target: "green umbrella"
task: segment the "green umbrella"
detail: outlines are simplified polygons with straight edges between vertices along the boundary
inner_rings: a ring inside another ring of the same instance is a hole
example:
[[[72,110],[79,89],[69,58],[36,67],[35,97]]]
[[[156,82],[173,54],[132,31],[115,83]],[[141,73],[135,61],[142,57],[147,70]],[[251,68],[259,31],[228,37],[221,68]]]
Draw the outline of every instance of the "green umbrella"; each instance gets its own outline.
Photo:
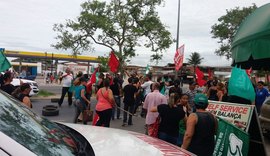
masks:
[[[237,31],[237,32],[232,43],[232,52],[233,66],[237,65],[244,69],[248,69],[248,68],[252,67],[252,69],[270,69],[270,3],[257,9],[244,20]]]

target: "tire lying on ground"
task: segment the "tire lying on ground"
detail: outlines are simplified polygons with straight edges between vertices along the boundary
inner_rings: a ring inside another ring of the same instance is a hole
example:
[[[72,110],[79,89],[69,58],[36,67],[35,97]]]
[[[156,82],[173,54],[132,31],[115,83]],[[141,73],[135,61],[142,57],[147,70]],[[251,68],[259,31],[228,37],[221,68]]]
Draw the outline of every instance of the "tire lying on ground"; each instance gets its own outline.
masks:
[[[42,111],[42,115],[45,116],[55,116],[59,115],[59,111],[58,106],[52,105],[47,105],[43,107]]]

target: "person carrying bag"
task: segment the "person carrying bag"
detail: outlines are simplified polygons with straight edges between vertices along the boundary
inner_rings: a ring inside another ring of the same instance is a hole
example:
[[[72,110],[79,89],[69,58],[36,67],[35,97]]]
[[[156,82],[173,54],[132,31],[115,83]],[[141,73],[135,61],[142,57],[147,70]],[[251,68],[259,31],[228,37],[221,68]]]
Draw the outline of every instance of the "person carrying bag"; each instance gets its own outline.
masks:
[[[90,100],[87,99],[85,95],[86,94],[85,90],[85,86],[87,81],[84,77],[80,77],[82,78],[79,78],[79,85],[78,83],[75,87],[75,100],[74,102],[76,109],[74,120],[74,123],[77,123],[79,115],[82,113],[83,114],[87,113],[87,107],[89,111],[90,105]],[[83,124],[87,124],[87,120],[85,115],[83,115],[82,122],[83,120]]]
[[[107,79],[105,79],[103,85],[105,86],[101,88],[100,88],[97,93],[96,98],[97,98],[96,113],[98,114],[99,118],[96,124],[96,126],[101,126],[108,127],[110,126],[110,122],[112,114],[112,109],[115,105],[115,103],[112,91],[109,87],[110,85],[110,81]]]

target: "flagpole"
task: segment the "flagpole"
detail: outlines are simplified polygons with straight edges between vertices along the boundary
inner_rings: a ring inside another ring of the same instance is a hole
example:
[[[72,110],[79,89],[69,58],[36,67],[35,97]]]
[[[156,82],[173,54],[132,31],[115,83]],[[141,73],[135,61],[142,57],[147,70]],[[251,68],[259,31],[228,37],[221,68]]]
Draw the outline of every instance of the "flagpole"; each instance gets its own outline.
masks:
[[[180,20],[180,6],[181,0],[179,0],[178,3],[178,15],[177,28],[177,32],[176,47],[176,51],[178,49],[179,43],[179,34]],[[175,77],[177,80],[178,76],[178,72],[179,71],[175,70]]]

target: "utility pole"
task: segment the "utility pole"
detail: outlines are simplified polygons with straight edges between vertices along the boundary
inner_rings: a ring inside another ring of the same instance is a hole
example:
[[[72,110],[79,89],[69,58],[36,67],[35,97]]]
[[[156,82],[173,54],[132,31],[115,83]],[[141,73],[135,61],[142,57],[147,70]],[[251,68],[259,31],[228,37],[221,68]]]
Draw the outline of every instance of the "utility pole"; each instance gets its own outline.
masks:
[[[176,43],[176,52],[178,50],[179,46],[179,34],[180,20],[180,6],[181,0],[179,0],[178,3],[178,13],[177,28],[177,35],[176,40],[177,38]],[[179,78],[178,77],[178,72],[179,71],[175,70],[175,79]]]

